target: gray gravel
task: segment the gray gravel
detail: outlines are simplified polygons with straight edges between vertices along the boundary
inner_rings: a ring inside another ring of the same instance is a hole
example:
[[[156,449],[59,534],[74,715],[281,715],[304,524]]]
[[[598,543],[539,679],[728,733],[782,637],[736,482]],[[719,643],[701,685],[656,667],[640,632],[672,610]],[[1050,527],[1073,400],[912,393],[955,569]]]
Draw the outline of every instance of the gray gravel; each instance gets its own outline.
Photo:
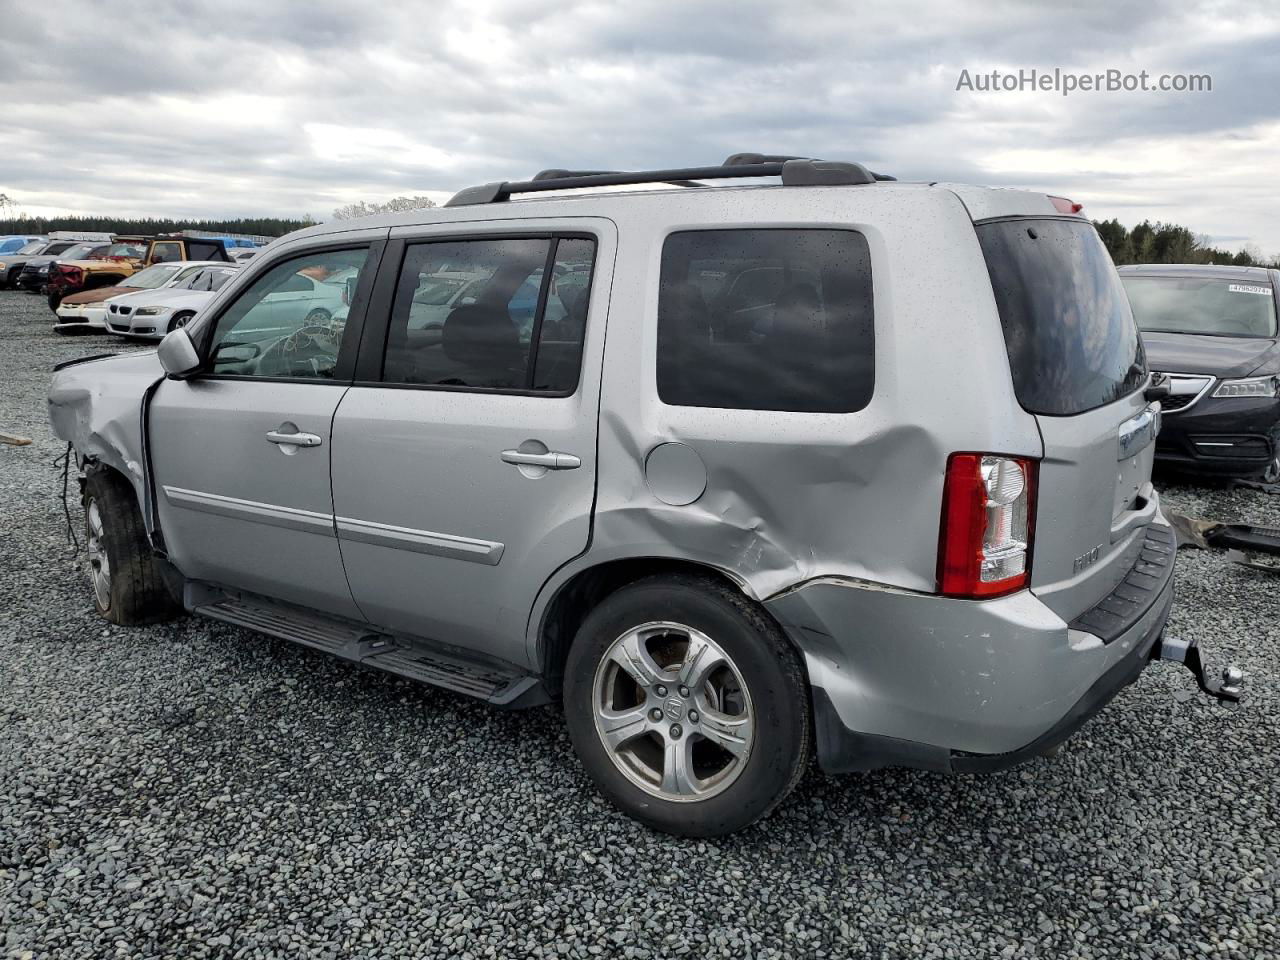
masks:
[[[1188,673],[1157,665],[1082,731],[1061,756],[995,776],[951,777],[902,770],[832,779],[813,773],[775,816],[741,835],[717,842],[686,842],[649,832],[604,805],[579,769],[555,710],[507,713],[226,626],[193,619],[141,631],[112,628],[94,616],[87,582],[68,554],[43,403],[49,367],[56,359],[123,347],[100,338],[55,338],[41,299],[0,292],[0,429],[34,437],[31,447],[0,447],[0,946],[8,957],[753,957],[1263,957],[1280,955],[1277,678],[1280,674],[1280,581],[1202,553],[1181,554],[1173,632],[1203,638],[1215,659],[1235,658],[1251,673],[1248,703],[1237,711],[1178,694],[1191,688]],[[1202,515],[1280,525],[1280,497],[1168,484],[1167,503]]]

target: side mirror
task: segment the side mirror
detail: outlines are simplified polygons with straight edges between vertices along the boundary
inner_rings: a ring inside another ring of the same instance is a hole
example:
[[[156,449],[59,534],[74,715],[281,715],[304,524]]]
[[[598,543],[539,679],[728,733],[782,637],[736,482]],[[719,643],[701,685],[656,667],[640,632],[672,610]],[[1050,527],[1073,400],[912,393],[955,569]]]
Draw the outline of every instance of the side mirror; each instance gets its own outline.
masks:
[[[1171,395],[1171,386],[1169,377],[1157,374],[1152,376],[1149,384],[1144,391],[1144,399],[1149,402],[1159,401],[1165,399]]]
[[[167,376],[175,378],[190,374],[199,368],[201,361],[194,343],[185,328],[178,328],[167,334],[161,342],[157,350],[157,356]]]

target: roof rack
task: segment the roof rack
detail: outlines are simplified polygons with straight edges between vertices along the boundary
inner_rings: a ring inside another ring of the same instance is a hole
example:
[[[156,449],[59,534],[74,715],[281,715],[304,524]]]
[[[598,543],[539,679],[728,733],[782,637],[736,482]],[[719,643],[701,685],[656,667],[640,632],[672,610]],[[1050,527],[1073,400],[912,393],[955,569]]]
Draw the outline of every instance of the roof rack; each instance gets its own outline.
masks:
[[[729,156],[723,163],[725,167],[742,165],[810,159],[810,158],[782,155],[771,155],[756,153],[738,153]],[[869,171],[876,181],[897,181],[896,177]]]
[[[817,160],[806,158],[774,157],[757,154],[735,154],[723,165],[650,171],[574,171],[554,169],[542,171],[530,181],[496,182],[464,188],[446,203],[447,207],[503,202],[518,194],[589,187],[665,183],[698,186],[694,181],[778,176],[786,186],[845,185],[871,184],[880,179],[891,179],[873,173],[859,163]]]

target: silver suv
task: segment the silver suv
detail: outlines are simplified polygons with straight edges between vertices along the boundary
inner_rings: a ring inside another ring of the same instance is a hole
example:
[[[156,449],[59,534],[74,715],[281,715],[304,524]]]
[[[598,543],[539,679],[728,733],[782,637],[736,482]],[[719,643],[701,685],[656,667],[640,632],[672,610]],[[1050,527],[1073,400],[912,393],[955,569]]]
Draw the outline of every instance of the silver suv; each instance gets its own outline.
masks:
[[[1175,542],[1149,478],[1160,409],[1122,286],[1096,231],[1071,202],[1037,193],[894,181],[854,164],[739,154],[720,166],[635,173],[548,171],[532,180],[468,188],[445,208],[313,227],[273,243],[156,351],[62,365],[49,392],[52,425],[81,465],[92,581],[100,614],[121,625],[163,620],[186,609],[513,708],[561,700],[576,752],[600,790],[625,812],[664,831],[705,837],[738,829],[769,813],[798,782],[813,752],[827,772],[904,765],[944,771],[994,770],[1054,749],[1160,653],[1199,666],[1196,648],[1159,640],[1171,604]],[[285,308],[301,290],[326,302],[325,314]]]

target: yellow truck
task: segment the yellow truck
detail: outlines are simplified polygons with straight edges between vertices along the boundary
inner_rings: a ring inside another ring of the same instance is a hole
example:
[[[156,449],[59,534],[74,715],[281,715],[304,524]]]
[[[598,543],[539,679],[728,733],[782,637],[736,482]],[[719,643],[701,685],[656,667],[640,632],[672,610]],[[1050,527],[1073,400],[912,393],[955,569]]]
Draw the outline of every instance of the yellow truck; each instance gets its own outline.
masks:
[[[186,260],[232,262],[232,258],[228,252],[226,238],[189,236],[183,234],[152,237],[118,236],[100,259],[57,261],[50,268],[47,293],[50,308],[56,312],[62,301],[73,294],[119,284],[138,271],[153,264]]]

